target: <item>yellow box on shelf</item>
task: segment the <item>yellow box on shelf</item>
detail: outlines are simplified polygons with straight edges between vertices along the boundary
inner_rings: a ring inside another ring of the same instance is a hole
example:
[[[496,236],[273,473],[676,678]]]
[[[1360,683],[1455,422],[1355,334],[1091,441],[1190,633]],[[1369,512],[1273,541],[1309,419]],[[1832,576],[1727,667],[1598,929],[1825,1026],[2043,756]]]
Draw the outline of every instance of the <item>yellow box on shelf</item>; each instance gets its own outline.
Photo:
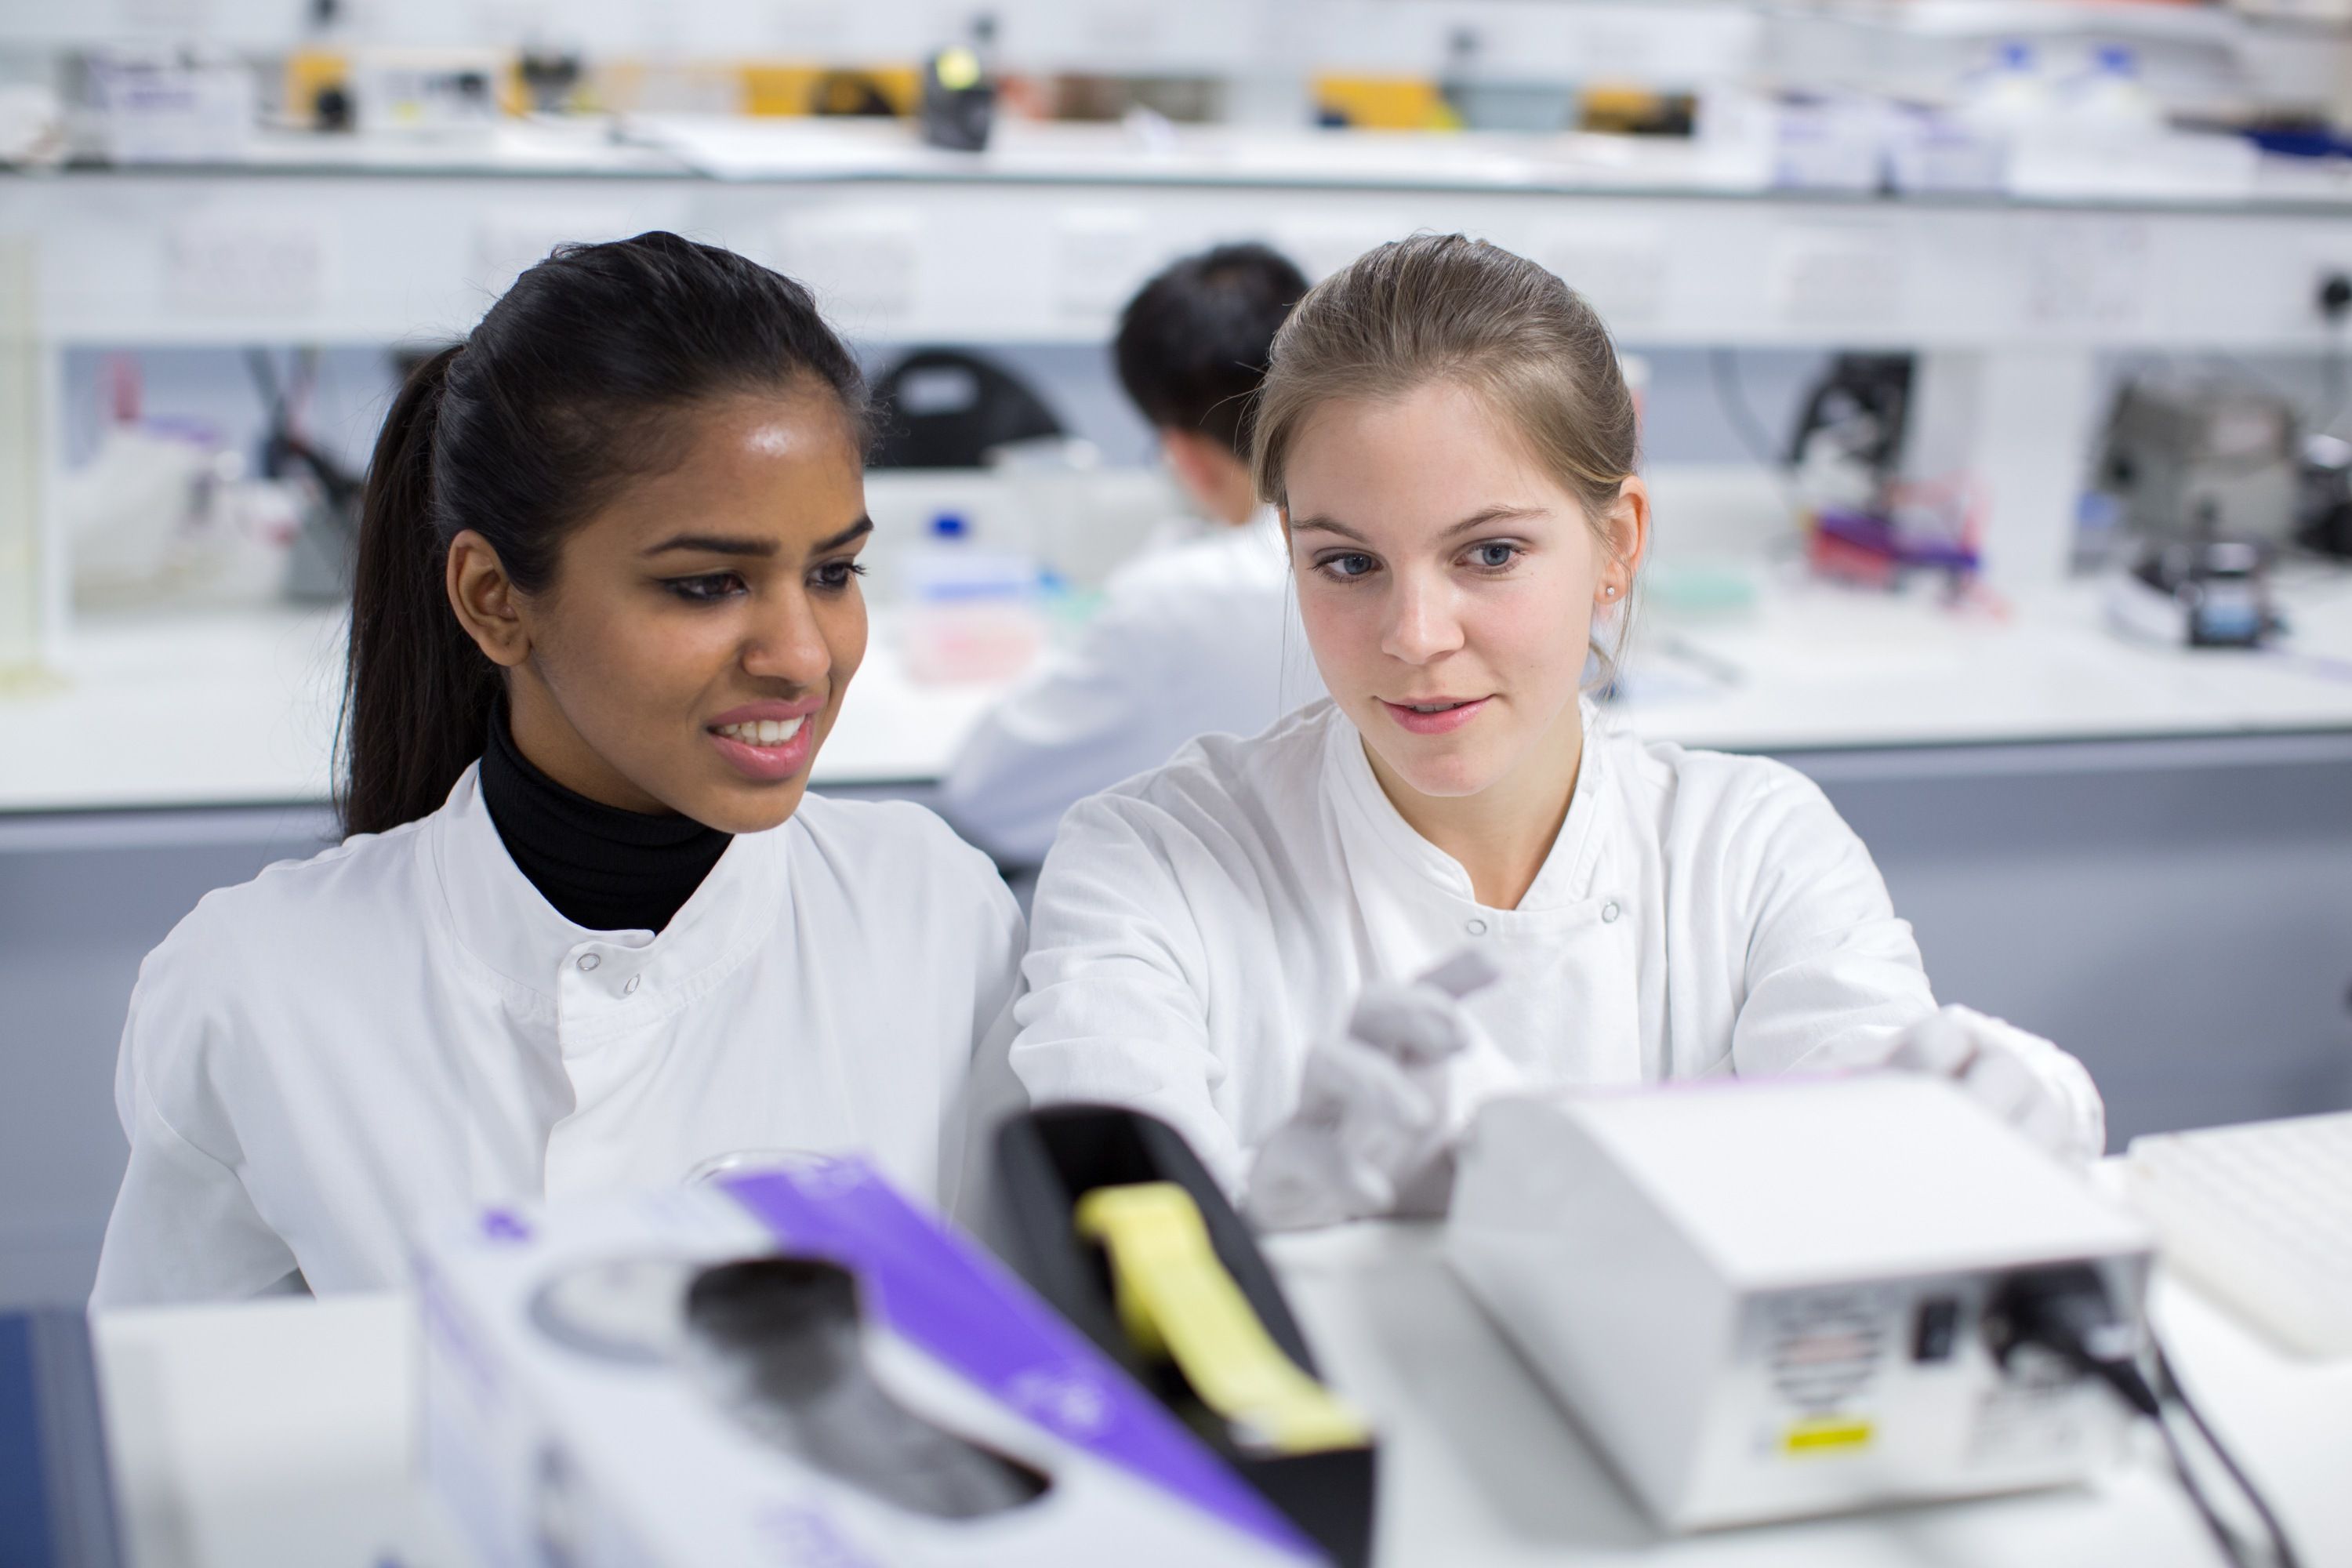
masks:
[[[739,67],[743,113],[758,117],[883,114],[905,117],[913,114],[920,94],[920,68],[914,65],[840,66],[804,62],[752,62]]]
[[[1320,74],[1312,79],[1311,90],[1319,113],[1357,129],[1424,131],[1462,129],[1462,121],[1435,81],[1423,78]]]

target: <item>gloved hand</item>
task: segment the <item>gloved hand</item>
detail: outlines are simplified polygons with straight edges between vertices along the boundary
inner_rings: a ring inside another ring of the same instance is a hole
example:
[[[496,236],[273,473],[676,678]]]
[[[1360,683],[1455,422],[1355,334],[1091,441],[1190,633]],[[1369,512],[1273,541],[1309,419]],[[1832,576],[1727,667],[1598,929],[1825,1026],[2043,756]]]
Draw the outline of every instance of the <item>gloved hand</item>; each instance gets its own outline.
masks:
[[[1346,1034],[1312,1047],[1306,1059],[1298,1106],[1259,1148],[1247,1184],[1243,1207],[1265,1229],[1305,1228],[1387,1213],[1442,1213],[1450,1190],[1453,1145],[1484,1100],[1523,1085],[1522,1074],[1471,1022],[1459,1001],[1499,975],[1483,952],[1467,948],[1410,984],[1378,982],[1367,985],[1352,1010]]]
[[[2084,1065],[2052,1042],[2010,1024],[1963,1006],[1948,1005],[1911,1026],[1898,1038],[1885,1065],[1949,1078],[2032,1141],[2053,1153],[2088,1163],[2105,1152],[2105,1128],[2102,1099]]]

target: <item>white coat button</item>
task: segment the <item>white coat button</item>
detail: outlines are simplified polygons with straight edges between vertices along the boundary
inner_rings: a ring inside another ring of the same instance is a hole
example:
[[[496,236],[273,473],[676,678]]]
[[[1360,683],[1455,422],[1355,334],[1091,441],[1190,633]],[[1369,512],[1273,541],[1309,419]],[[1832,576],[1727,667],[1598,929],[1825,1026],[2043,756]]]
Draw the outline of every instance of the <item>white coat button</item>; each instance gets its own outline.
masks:
[[[592,971],[597,968],[601,961],[598,955],[593,952],[581,954],[577,961],[577,967],[583,972]]]
[[[1618,919],[1621,911],[1619,904],[1613,900],[1605,904],[1601,911],[1601,918],[1604,922],[1613,922]]]
[[[624,994],[633,994],[637,991],[641,983],[641,976],[632,975],[626,980],[622,988]]]
[[[1486,921],[1482,918],[1473,917],[1466,921],[1465,929],[1472,936],[1485,935],[1488,928]]]

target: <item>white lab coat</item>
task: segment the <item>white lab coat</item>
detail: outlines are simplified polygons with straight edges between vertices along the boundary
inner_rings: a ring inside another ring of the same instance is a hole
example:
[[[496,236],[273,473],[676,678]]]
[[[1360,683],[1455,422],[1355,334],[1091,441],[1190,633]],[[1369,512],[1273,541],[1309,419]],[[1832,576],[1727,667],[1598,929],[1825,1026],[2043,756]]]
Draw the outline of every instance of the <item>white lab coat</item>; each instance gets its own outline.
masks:
[[[116,1099],[132,1151],[102,1251],[93,1305],[245,1296],[299,1279],[316,1292],[389,1288],[404,1281],[416,1227],[488,1203],[676,1182],[709,1155],[746,1149],[864,1149],[913,1194],[947,1199],[961,1172],[976,1047],[1001,1059],[1023,938],[1020,912],[992,867],[919,806],[807,799],[783,826],[736,838],[664,931],[591,932],[557,914],[508,857],[469,768],[436,813],[210,894],[142,963],[121,1048]]]
[[[1294,1111],[1306,1051],[1339,1032],[1367,980],[1406,980],[1466,942],[1488,943],[1507,976],[1466,1003],[1475,1022],[1538,1085],[1612,1085],[1723,1073],[1772,1073],[1881,1058],[1901,1030],[1936,1006],[1909,925],[1895,917],[1869,854],[1810,780],[1772,761],[1649,744],[1603,728],[1587,703],[1585,754],[1567,818],[1534,883],[1515,910],[1482,906],[1461,866],[1411,828],[1379,787],[1352,722],[1327,700],[1292,715],[1255,740],[1207,737],[1160,770],[1077,805],[1067,816],[1039,879],[1012,1065],[1034,1102],[1114,1102],[1147,1110],[1174,1124],[1229,1189],[1238,1191],[1256,1146]]]
[[[1034,865],[1044,858],[1063,813],[1076,801],[1168,761],[1188,740],[1207,732],[1254,733],[1324,691],[1300,627],[1279,518],[1269,509],[1241,527],[1215,526],[1147,552],[1111,576],[1101,606],[1071,646],[1058,651],[989,713],[965,742],[942,782],[942,809],[966,837],[1009,863]]]

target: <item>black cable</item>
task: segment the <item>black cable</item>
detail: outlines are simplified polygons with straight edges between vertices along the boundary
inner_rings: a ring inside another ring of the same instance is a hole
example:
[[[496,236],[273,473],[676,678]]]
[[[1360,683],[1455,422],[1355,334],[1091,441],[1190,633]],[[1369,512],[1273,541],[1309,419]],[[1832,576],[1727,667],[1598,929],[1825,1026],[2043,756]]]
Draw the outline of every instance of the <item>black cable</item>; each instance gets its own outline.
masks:
[[[1801,539],[1809,525],[1808,509],[1798,489],[1794,463],[1783,460],[1777,446],[1756,416],[1748,400],[1738,373],[1735,350],[1717,346],[1708,351],[1713,385],[1720,411],[1753,460],[1772,477],[1780,491],[1788,520],[1801,549]]]
[[[1718,346],[1708,351],[1713,382],[1720,410],[1755,462],[1775,472],[1786,468],[1777,446],[1756,416],[1748,400],[1738,373],[1735,350]]]
[[[2168,1399],[2189,1416],[2205,1447],[2219,1460],[2234,1485],[2253,1510],[2274,1545],[2278,1568],[2301,1568],[2282,1524],[2271,1507],[2209,1425],[2201,1411],[2178,1379],[2161,1342],[2151,1333],[2148,1340],[2157,1373],[2157,1391],[2159,1397]]]
[[[2234,1568],[2253,1568],[2243,1541],[2223,1521],[2200,1480],[2172,1426],[2163,1418],[2161,1396],[2131,1362],[2092,1364],[2088,1367],[2138,1413],[2151,1421],[2163,1442],[2174,1474],[2208,1531]],[[2247,1496],[2253,1495],[2231,1461],[2228,1467]],[[2276,1568],[2294,1568],[2292,1552],[2284,1552]],[[2284,1537],[2276,1537],[2284,1548]]]
[[[2234,1568],[2254,1568],[2247,1545],[2214,1508],[2165,1413],[2168,1404],[2186,1413],[2207,1450],[2218,1458],[2232,1483],[2255,1512],[2271,1542],[2273,1568],[2301,1568],[2297,1557],[2277,1517],[2180,1386],[2159,1342],[2149,1332],[2146,1342],[2158,1375],[2153,1383],[2142,1373],[2136,1337],[2113,1309],[2097,1272],[2087,1264],[2039,1270],[2011,1280],[1987,1311],[1986,1329],[1990,1350],[2004,1369],[2017,1346],[2031,1343],[2056,1354],[2075,1371],[2098,1377],[2135,1412],[2155,1423],[2184,1491]]]

